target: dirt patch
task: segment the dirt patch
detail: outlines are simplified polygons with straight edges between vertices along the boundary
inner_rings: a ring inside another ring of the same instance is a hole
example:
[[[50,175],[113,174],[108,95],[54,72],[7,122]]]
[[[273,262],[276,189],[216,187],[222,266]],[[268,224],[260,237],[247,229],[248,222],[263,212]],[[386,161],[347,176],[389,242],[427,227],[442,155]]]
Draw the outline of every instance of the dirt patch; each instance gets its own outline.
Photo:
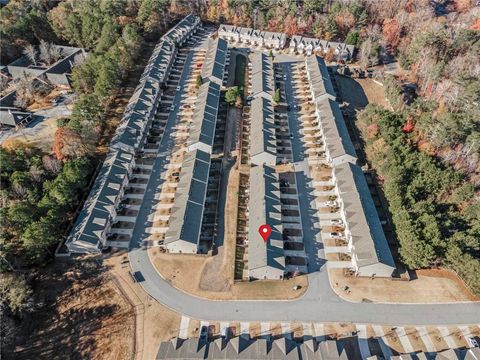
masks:
[[[160,342],[169,340],[178,335],[180,326],[180,315],[161,305],[147,294],[138,283],[134,283],[129,273],[130,269],[125,251],[113,254],[104,260],[109,267],[113,278],[114,277],[125,295],[128,298],[135,310],[136,320],[135,328],[131,330],[136,336],[135,359],[151,360],[155,358],[159,348]]]
[[[39,359],[56,358],[61,354],[68,354],[68,359],[131,359],[134,347],[134,311],[130,303],[115,284],[111,280],[105,268],[92,258],[78,261],[58,262],[45,270],[40,278],[34,283],[36,298],[35,302],[40,308],[17,324],[15,330],[15,354],[5,354],[5,358]]]
[[[345,277],[341,269],[331,269],[329,272],[332,287],[337,294],[350,301],[357,302],[382,302],[405,303],[436,303],[460,301],[472,301],[479,300],[479,298],[470,293],[463,283],[451,273],[445,270],[427,270],[417,271],[417,278],[410,281],[396,281],[377,278],[372,280],[368,278]]]

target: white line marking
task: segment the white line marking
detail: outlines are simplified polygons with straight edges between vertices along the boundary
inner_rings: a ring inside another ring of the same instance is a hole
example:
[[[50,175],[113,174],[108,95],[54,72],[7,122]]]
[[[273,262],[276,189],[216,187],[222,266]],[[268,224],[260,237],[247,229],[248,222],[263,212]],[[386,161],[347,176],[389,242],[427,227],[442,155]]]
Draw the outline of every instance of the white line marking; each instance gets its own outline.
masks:
[[[426,328],[427,327],[416,327],[417,332],[420,337],[426,348],[426,351],[430,353],[431,352],[436,352],[436,348],[431,339]]]
[[[367,330],[367,326],[362,324],[359,324],[355,326],[358,331],[357,335],[357,339],[362,359],[365,359],[371,356],[371,353],[368,344]]]
[[[385,359],[390,359],[393,355],[392,351],[387,338],[386,338],[382,327],[377,325],[372,325],[373,329],[378,341]]]
[[[455,341],[452,337],[451,334],[452,334],[447,327],[438,327],[439,331],[446,343],[448,347],[448,348],[453,349],[457,348],[456,342]]]
[[[183,339],[187,339],[188,337],[188,330],[189,326],[190,318],[183,315],[182,314],[180,325],[179,334],[179,338]]]
[[[396,330],[397,335],[401,344],[402,344],[405,353],[413,353],[414,351],[413,347],[408,338],[406,333],[405,328],[401,327],[397,327]]]

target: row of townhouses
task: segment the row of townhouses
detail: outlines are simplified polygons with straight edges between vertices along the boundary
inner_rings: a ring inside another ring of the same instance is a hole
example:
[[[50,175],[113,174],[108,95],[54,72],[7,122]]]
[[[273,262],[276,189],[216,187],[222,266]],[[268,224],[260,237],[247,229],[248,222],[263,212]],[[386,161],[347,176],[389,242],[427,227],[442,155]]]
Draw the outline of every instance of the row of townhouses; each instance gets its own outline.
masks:
[[[219,37],[235,43],[240,43],[272,49],[283,49],[287,44],[287,35],[284,33],[263,31],[250,28],[235,26],[236,25],[221,24],[218,31]],[[354,54],[354,46],[341,43],[294,35],[290,40],[289,49],[292,53],[296,53],[310,55],[314,53],[321,55],[325,55],[331,51],[337,59],[345,61],[350,60]]]
[[[221,38],[234,42],[239,42],[249,44],[256,46],[262,46],[268,48],[281,49],[285,47],[287,37],[285,33],[263,31],[250,28],[234,26],[234,25],[221,24],[219,27],[218,34]]]
[[[145,68],[140,81],[126,108],[120,124],[117,128],[111,143],[109,151],[90,192],[83,208],[77,217],[76,221],[65,243],[70,253],[82,253],[97,252],[107,245],[120,246],[126,245],[113,242],[107,242],[112,226],[117,220],[117,212],[122,209],[122,202],[125,190],[131,179],[133,170],[135,166],[135,156],[143,150],[148,132],[162,95],[162,90],[168,79],[170,69],[177,53],[177,47],[185,42],[198,28],[201,24],[200,18],[189,14],[164,36],[160,40],[156,46]]]
[[[225,65],[228,58],[228,44],[224,39],[209,39],[201,74],[203,83],[200,87],[194,106],[193,118],[190,127],[188,140],[186,144],[187,152],[183,161],[171,216],[169,220],[169,226],[165,236],[164,246],[171,253],[205,254],[208,250],[202,242],[202,225],[207,197],[207,191],[212,150],[214,142],[222,84],[224,76]]]
[[[256,360],[264,359],[287,360],[344,360],[353,359],[344,340],[320,340],[316,338],[306,338],[302,343],[285,337],[275,338],[268,337],[252,338],[244,334],[230,339],[224,336],[211,340],[207,338],[192,338],[184,340],[177,338],[161,343],[156,358],[158,360],[196,359],[227,360],[241,359]],[[415,359],[422,360],[432,359],[441,360],[480,360],[480,347],[467,349],[448,349],[437,353],[427,352],[420,352],[408,354],[401,354],[390,356],[388,360],[411,360]],[[366,360],[383,360],[383,356],[373,355],[366,358]]]
[[[325,62],[322,58],[312,55],[305,60],[311,95],[316,107],[316,115],[317,121],[313,124],[322,136],[323,141],[318,146],[318,150],[325,153],[326,160],[333,168],[333,181],[339,204],[342,220],[345,226],[345,238],[348,243],[348,251],[351,255],[352,267],[358,276],[371,276],[390,277],[395,269],[395,265],[362,169],[356,164],[357,160],[355,149],[352,143],[340,108],[335,99],[335,94]]]
[[[71,71],[74,65],[80,64],[86,57],[86,52],[81,48],[54,45],[50,45],[61,56],[58,60],[50,64],[45,64],[41,62],[34,63],[26,56],[22,56],[8,65],[0,67],[0,77],[4,78],[11,84],[10,91],[7,90],[4,95],[0,97],[0,126],[7,128],[17,128],[28,123],[32,118],[32,113],[23,109],[18,108],[15,104],[16,97],[15,82],[26,79],[36,85],[43,83],[47,83],[57,87],[70,88],[71,82]]]
[[[345,61],[349,60],[353,57],[354,51],[354,46],[343,43],[329,41],[295,35],[291,38],[290,42],[289,47],[290,52],[294,53],[305,54],[308,56],[314,53],[324,55],[331,51],[337,58]]]
[[[249,181],[250,187],[249,191],[248,240],[248,271],[250,279],[282,279],[285,271],[285,262],[283,246],[283,229],[281,221],[281,209],[279,179],[275,169],[277,158],[277,152],[274,107],[273,97],[274,91],[274,72],[272,59],[261,52],[253,52],[251,56],[250,73],[250,92],[252,97],[250,109],[250,161],[251,165]],[[273,230],[266,243],[258,232],[259,227],[264,224],[269,224]]]

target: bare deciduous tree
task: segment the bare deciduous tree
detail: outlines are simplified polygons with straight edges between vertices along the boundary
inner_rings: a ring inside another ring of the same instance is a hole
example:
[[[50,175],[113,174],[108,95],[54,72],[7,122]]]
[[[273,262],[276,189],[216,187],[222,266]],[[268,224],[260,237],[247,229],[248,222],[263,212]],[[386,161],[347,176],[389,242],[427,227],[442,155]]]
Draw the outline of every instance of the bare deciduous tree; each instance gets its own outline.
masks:
[[[53,174],[57,174],[61,171],[62,167],[62,162],[53,157],[49,155],[44,155],[42,158],[42,162],[45,169]]]
[[[29,44],[27,45],[26,45],[23,51],[23,53],[35,66],[37,63],[36,59],[37,55],[37,52],[34,46],[30,44]]]

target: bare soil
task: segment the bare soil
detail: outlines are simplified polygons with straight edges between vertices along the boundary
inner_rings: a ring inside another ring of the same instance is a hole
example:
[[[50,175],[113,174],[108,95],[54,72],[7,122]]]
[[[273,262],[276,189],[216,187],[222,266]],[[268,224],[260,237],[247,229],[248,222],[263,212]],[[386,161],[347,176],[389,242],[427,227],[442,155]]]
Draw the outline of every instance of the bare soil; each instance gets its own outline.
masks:
[[[474,296],[465,286],[463,282],[452,273],[447,270],[440,269],[436,270],[420,270],[416,272],[416,278],[409,281],[396,281],[377,278],[372,280],[368,278],[345,277],[341,269],[330,269],[329,274],[333,290],[341,297],[354,302],[383,302],[406,303],[437,303],[459,301],[478,301],[479,297]],[[348,285],[348,291],[343,290]]]
[[[5,353],[5,359],[52,359],[61,358],[63,354],[70,359],[131,359],[134,347],[134,324],[135,318],[132,306],[108,275],[106,269],[93,259],[88,259],[60,261],[47,268],[34,284],[37,308],[35,312],[17,322],[15,330],[14,353]]]
[[[125,251],[121,251],[106,258],[104,263],[108,266],[113,277],[122,289],[123,292],[132,304],[135,311],[136,321],[135,327],[132,331],[132,337],[134,333],[136,342],[134,359],[139,360],[150,360],[155,358],[161,341],[167,341],[176,336],[178,336],[180,325],[181,316],[175,312],[163,306],[152,298],[143,290],[139,284],[134,282],[129,272],[130,268]]]

